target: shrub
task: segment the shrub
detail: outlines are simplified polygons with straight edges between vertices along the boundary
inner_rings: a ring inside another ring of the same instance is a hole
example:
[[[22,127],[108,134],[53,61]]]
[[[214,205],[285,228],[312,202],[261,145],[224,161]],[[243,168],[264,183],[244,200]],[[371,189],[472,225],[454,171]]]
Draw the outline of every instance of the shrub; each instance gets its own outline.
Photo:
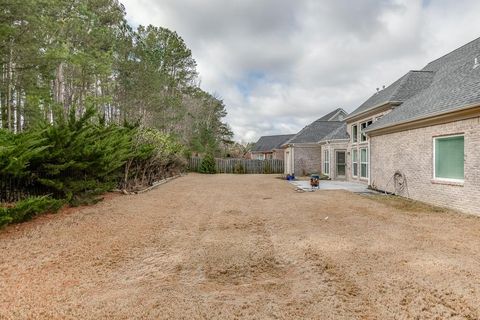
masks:
[[[272,173],[272,169],[271,166],[269,162],[265,162],[264,167],[263,173],[266,174],[270,174]]]
[[[211,174],[215,174],[216,172],[216,162],[214,157],[213,154],[209,153],[207,153],[203,159],[200,165],[199,172],[202,173]]]
[[[41,197],[33,197],[17,202],[14,206],[8,207],[0,207],[0,227],[6,225],[10,223],[16,223],[25,221],[30,219],[40,214],[50,212],[56,212],[66,203],[62,200],[54,199],[49,196],[43,196]]]
[[[245,174],[245,169],[242,163],[243,162],[237,162],[234,167],[234,173],[237,174]]]

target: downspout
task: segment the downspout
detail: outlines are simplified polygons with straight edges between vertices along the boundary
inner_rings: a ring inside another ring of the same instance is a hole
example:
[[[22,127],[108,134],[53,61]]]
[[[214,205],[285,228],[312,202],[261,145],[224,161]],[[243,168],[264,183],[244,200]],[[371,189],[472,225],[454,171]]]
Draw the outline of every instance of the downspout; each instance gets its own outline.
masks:
[[[371,186],[371,150],[370,137],[368,137],[368,186]]]

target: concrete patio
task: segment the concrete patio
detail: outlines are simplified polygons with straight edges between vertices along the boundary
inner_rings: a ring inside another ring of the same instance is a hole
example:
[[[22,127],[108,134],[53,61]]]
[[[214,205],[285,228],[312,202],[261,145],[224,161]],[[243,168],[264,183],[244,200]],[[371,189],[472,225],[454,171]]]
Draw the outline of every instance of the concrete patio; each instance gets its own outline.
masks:
[[[356,193],[376,193],[376,192],[367,188],[367,185],[363,184],[343,181],[321,180],[318,189],[316,188],[312,189],[310,185],[310,181],[306,180],[297,180],[293,181],[288,181],[298,189],[305,191],[328,190],[345,190]]]

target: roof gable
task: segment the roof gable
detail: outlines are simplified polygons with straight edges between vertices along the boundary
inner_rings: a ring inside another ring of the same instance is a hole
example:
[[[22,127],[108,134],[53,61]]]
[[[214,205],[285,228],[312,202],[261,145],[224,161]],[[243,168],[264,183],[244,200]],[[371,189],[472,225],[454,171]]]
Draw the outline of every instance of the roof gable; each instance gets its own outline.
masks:
[[[264,136],[260,137],[260,138],[256,143],[252,150],[252,152],[267,152],[271,151],[275,149],[280,149],[281,145],[282,145],[287,141],[294,136],[294,134],[290,134],[288,135],[282,135]]]
[[[348,116],[348,118],[361,114],[365,112],[392,102],[402,103],[408,99],[429,86],[433,80],[434,72],[427,70],[414,71],[412,70],[384,89],[378,92],[373,95],[359,107]]]
[[[292,138],[286,142],[286,144],[303,143],[317,143],[323,139],[326,136],[343,125],[343,121],[327,121],[318,119],[304,128]]]
[[[430,86],[407,100],[401,105],[372,125],[368,130],[369,131],[379,128],[387,127],[398,123],[410,121],[416,119],[428,117],[435,114],[440,114],[471,105],[480,104],[480,66],[475,68],[475,58],[480,61],[480,38],[475,40],[428,64],[422,71],[429,72],[433,74],[432,80]]]
[[[319,119],[317,120],[328,121],[343,121],[344,118],[347,117],[348,113],[344,110],[342,108],[338,108],[325,115]]]

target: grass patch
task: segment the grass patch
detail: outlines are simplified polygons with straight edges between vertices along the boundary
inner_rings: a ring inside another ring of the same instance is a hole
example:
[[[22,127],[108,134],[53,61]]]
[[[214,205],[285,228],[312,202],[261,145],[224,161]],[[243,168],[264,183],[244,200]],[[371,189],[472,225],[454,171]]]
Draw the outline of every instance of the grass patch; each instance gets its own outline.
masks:
[[[393,195],[368,195],[368,198],[394,208],[401,210],[415,212],[427,212],[444,213],[449,211],[449,209],[442,207],[431,205],[423,202],[402,197]]]

